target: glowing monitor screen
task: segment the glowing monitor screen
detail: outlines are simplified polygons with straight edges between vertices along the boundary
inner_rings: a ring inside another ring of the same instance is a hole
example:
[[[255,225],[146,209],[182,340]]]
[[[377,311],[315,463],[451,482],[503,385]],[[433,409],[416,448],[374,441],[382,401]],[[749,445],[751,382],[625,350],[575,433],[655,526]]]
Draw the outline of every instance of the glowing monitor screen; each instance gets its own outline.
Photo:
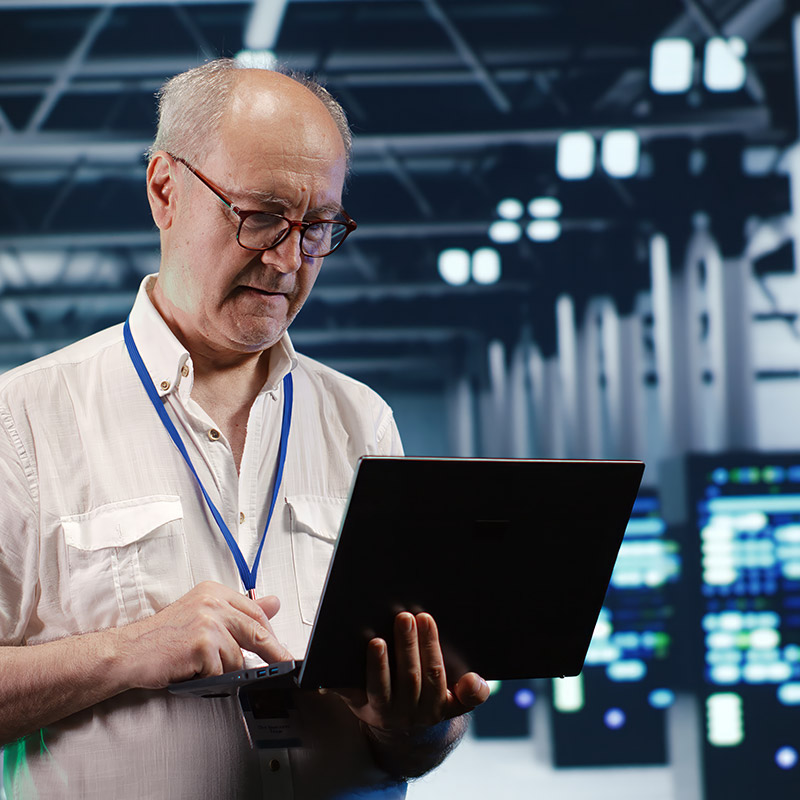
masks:
[[[704,800],[726,800],[741,797],[797,798],[800,794],[800,597],[800,453],[733,453],[716,455],[692,455],[661,468],[664,505],[668,521],[681,539],[684,581],[679,613],[681,641],[689,641],[688,676],[697,704],[695,736],[701,744],[701,768]],[[677,776],[686,767],[678,760],[674,762]]]
[[[800,464],[788,466],[769,464],[763,466],[747,465],[730,468],[718,466],[708,471],[705,486],[697,507],[702,592],[706,599],[702,623],[705,647],[705,677],[710,684],[727,687],[742,684],[791,684],[779,693],[779,699],[800,695],[800,673]]]
[[[659,497],[654,489],[642,488],[636,500],[581,675],[552,682],[553,761],[559,767],[666,763],[665,711],[674,701],[670,660],[674,635],[675,597],[681,572],[681,562],[678,543],[670,537],[661,515]]]
[[[659,501],[655,492],[643,489],[637,498],[617,560],[606,597],[585,662],[585,667],[602,667],[609,681],[623,683],[643,681],[654,672],[660,673],[669,655],[672,638],[671,624],[674,613],[672,594],[682,572],[678,543],[667,536],[666,526],[660,514]]]

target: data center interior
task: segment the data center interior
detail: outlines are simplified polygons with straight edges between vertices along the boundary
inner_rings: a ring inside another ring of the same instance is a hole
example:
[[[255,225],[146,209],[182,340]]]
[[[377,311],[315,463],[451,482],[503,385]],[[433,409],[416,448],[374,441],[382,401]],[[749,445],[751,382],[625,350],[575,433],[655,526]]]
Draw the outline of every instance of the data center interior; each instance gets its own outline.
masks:
[[[488,703],[476,711],[468,738],[441,768],[410,787],[409,798],[642,798],[699,800],[797,797],[800,789],[800,13],[790,0],[450,0],[0,0],[0,372],[124,319],[143,276],[158,269],[158,239],[144,196],[145,153],[155,128],[155,93],[167,77],[218,55],[265,67],[276,62],[317,75],[344,105],[354,132],[353,167],[344,203],[359,229],[328,261],[291,334],[298,349],[373,386],[393,406],[408,455],[643,459],[647,468],[581,677],[496,683]]]

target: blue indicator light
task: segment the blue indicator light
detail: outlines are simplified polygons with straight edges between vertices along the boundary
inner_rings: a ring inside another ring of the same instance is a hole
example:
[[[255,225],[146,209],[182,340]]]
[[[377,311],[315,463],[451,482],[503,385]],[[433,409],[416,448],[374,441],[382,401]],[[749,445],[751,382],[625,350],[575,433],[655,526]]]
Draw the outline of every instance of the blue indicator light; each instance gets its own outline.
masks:
[[[620,708],[611,708],[606,711],[604,715],[604,721],[607,727],[612,730],[617,730],[623,727],[626,722],[626,715]]]
[[[531,707],[535,701],[535,694],[531,689],[523,688],[517,691],[514,696],[514,702],[517,707],[521,709],[526,709]]]
[[[774,466],[769,466],[764,468],[762,473],[763,479],[766,483],[782,483],[785,479],[785,471],[782,467]]]
[[[785,746],[777,749],[775,756],[775,761],[778,767],[785,770],[793,769],[798,764],[798,751],[794,748],[789,746]]]
[[[658,709],[664,709],[672,706],[675,700],[674,692],[668,689],[661,688],[661,689],[652,690],[648,696],[648,701],[651,707]]]
[[[712,481],[718,485],[723,485],[727,483],[729,478],[727,469],[721,468],[716,468],[712,473],[711,477]]]

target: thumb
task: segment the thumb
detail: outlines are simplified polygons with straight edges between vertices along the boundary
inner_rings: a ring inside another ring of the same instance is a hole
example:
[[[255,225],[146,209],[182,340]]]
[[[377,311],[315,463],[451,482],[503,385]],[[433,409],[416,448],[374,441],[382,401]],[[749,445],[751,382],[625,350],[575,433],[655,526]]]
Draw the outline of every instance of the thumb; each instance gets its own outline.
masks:
[[[255,599],[255,601],[266,615],[268,619],[273,618],[278,612],[280,608],[280,601],[278,597],[273,595],[269,595],[264,597]]]
[[[468,710],[477,707],[486,701],[490,694],[490,689],[485,680],[475,673],[467,673],[460,678],[453,688],[453,693],[458,701]]]

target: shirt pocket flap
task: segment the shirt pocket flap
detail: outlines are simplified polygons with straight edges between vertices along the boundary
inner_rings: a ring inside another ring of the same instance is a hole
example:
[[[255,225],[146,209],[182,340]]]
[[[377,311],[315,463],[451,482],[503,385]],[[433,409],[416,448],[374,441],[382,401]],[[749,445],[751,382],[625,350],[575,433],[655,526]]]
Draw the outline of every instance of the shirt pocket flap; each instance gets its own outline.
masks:
[[[154,533],[164,525],[183,518],[182,506],[179,496],[152,496],[107,504],[84,514],[62,517],[61,523],[66,543],[73,548],[86,551],[94,551],[106,548],[123,547]]]
[[[345,498],[312,496],[306,497],[296,496],[286,500],[290,510],[291,518],[291,529],[293,533],[305,533],[324,540],[332,542],[337,540],[346,504]]]

